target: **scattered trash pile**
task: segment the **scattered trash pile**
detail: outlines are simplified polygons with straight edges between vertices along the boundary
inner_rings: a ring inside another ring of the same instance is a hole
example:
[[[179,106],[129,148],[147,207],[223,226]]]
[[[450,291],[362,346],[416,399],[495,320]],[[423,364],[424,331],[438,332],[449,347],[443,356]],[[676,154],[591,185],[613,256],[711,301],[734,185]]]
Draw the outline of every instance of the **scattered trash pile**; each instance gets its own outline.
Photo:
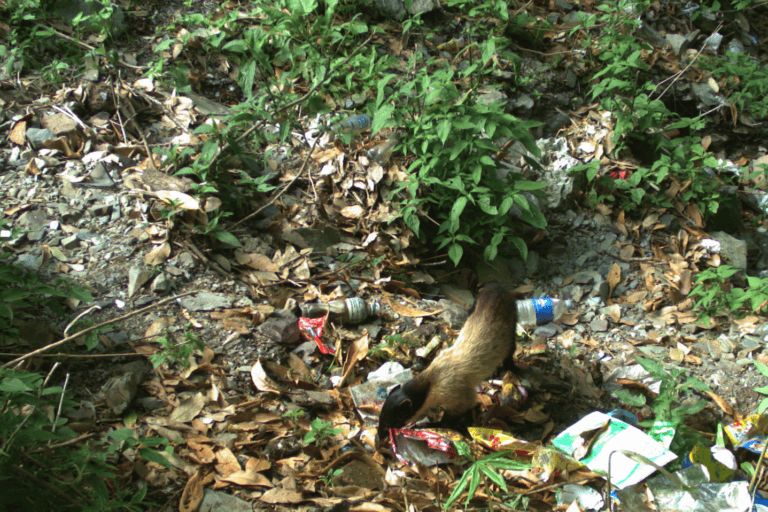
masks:
[[[761,465],[766,448],[765,435],[768,430],[768,415],[753,415],[726,426],[709,442],[699,441],[689,450],[690,441],[674,422],[640,418],[628,410],[616,409],[608,413],[594,411],[568,427],[547,444],[520,439],[500,429],[469,427],[470,440],[448,429],[409,427],[390,430],[390,447],[397,460],[406,465],[462,464],[480,460],[490,452],[495,452],[493,467],[503,468],[498,457],[514,462],[516,470],[485,471],[490,480],[501,485],[509,497],[513,494],[531,495],[549,490],[555,505],[571,511],[606,510],[606,506],[632,512],[663,511],[768,511],[768,480],[762,477]],[[369,381],[349,388],[356,407],[371,429],[371,446],[378,418],[377,412],[394,386],[403,384],[413,377],[412,371],[395,362],[388,362],[367,376]],[[326,311],[325,317],[300,320],[305,337],[316,341],[325,354],[327,349],[318,338],[329,313],[350,324],[381,312],[379,303],[348,299],[333,304],[308,306],[305,311]],[[541,298],[517,301],[522,325],[532,326],[556,320],[573,306],[570,300]],[[459,483],[454,490],[467,491],[467,504],[477,490],[477,483]],[[390,471],[387,478],[390,484],[398,483],[398,471]],[[517,398],[525,400],[525,390],[518,390]],[[503,388],[498,400],[504,401],[507,390]],[[422,348],[421,357],[434,347]],[[306,327],[309,321],[315,321],[314,327]]]
[[[569,510],[603,510],[609,499],[617,509],[635,512],[654,510],[675,511],[768,511],[768,487],[763,479],[754,478],[765,451],[765,434],[768,429],[768,415],[755,415],[728,425],[711,447],[700,443],[688,452],[679,455],[674,452],[677,432],[666,422],[655,422],[649,427],[641,429],[639,419],[631,412],[616,409],[607,414],[597,411],[589,414],[556,436],[550,446],[518,439],[503,431],[484,428],[469,428],[473,442],[489,450],[504,453],[506,457],[527,464],[527,471],[516,476],[520,486],[513,491],[530,495],[544,488],[556,488],[556,504],[570,506]],[[460,434],[442,429],[405,429],[394,430],[391,443],[394,454],[404,464],[434,465],[466,462],[467,458],[459,457],[456,444],[466,441]],[[410,378],[410,370],[396,375],[392,380],[374,381],[358,386],[352,392],[358,405],[370,405],[371,401],[383,402],[387,393],[381,382],[402,382]],[[664,469],[668,465],[679,469]],[[386,373],[392,368],[382,368]]]

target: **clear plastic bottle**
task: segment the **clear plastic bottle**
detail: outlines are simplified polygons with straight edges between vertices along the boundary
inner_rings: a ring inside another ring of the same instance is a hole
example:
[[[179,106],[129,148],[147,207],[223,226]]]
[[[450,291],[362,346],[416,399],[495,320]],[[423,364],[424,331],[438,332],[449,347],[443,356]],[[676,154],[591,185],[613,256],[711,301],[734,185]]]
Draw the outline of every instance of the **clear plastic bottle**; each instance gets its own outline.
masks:
[[[517,300],[518,324],[524,326],[534,326],[554,321],[558,319],[572,307],[572,301],[546,297],[535,298],[522,300]]]
[[[365,114],[348,117],[340,120],[332,126],[332,130],[337,133],[358,133],[363,131],[371,126],[371,117]]]
[[[398,144],[399,140],[397,136],[391,136],[388,140],[374,146],[368,150],[368,156],[381,165],[384,165],[388,163],[394,148]]]

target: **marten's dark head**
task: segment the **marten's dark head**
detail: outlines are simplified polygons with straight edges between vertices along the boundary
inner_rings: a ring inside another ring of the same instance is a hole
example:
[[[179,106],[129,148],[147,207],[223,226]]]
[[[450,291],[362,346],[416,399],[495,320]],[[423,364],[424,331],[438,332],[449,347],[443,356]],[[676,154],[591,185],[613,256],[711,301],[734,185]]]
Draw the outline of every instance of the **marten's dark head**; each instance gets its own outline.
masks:
[[[389,429],[394,428],[401,428],[412,418],[425,402],[429,389],[430,385],[428,381],[423,381],[417,377],[405,383],[403,386],[397,386],[391,390],[383,406],[379,417],[378,438],[383,441],[389,437]]]

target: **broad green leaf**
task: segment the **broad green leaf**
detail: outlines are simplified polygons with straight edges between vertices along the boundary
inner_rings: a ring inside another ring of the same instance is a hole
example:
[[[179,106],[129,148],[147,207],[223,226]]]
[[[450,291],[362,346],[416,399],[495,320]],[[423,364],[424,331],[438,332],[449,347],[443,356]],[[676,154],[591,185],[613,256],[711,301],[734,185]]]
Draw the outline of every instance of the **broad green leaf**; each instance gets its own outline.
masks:
[[[490,480],[498,486],[505,491],[507,490],[505,482],[502,476],[495,470],[484,464],[479,466],[481,470],[488,478]]]
[[[242,247],[242,245],[235,236],[228,232],[224,231],[215,231],[210,234],[218,240],[232,247]]]
[[[242,39],[236,39],[228,42],[222,47],[222,51],[230,51],[236,53],[246,53],[248,50],[248,44]]]
[[[134,438],[135,432],[131,429],[125,428],[121,428],[108,433],[108,436],[117,441],[123,441]]]
[[[467,498],[465,504],[466,506],[474,495],[480,483],[479,463],[475,463],[469,470],[470,475],[469,478],[469,486],[467,490]]]
[[[241,66],[237,81],[245,95],[249,98],[253,96],[253,87],[256,71],[256,62],[253,60],[248,60]]]
[[[451,122],[447,119],[443,119],[438,125],[437,130],[437,134],[440,140],[443,145],[445,144],[451,132]]]
[[[463,253],[463,249],[461,245],[456,242],[449,247],[448,254],[449,257],[454,263],[457,266],[462,257]]]
[[[515,247],[518,251],[522,258],[525,262],[527,259],[527,246],[521,238],[517,237],[513,237],[509,240]]]
[[[371,126],[372,133],[375,134],[380,130],[390,124],[392,113],[395,107],[391,104],[385,104],[379,107],[379,108],[374,114]]]
[[[462,196],[457,199],[454,204],[451,210],[450,217],[451,221],[458,221],[469,199],[465,196]]]
[[[156,463],[169,468],[173,468],[173,466],[169,460],[165,457],[156,451],[152,449],[146,448],[139,448],[137,451],[141,457],[148,461]]]

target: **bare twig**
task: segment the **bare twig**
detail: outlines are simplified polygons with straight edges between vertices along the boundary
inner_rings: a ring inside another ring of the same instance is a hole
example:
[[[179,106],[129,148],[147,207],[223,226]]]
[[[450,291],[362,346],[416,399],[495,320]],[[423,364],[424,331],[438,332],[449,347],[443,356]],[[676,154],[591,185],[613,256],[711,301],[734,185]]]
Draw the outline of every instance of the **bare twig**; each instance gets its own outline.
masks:
[[[59,31],[54,28],[50,26],[49,27],[57,36],[67,41],[87,50],[92,51],[96,51],[96,48]],[[145,67],[133,65],[126,62],[118,58],[118,62],[123,66],[131,68],[136,70],[143,71],[145,70]]]
[[[702,46],[697,52],[695,56],[691,59],[684,69],[662,81],[658,84],[660,85],[669,80],[670,82],[657,98],[657,99],[661,99],[671,87],[674,83],[678,81],[693,64],[697,62],[705,46]],[[721,22],[716,28],[713,33],[717,32],[722,26]]]
[[[231,230],[235,228],[244,222],[257,215],[281,197],[291,186],[294,183],[301,177],[305,168],[308,168],[308,163],[319,139],[316,138],[305,159],[301,168],[294,178],[293,178],[274,196],[257,210],[249,214],[228,228]]]
[[[195,290],[164,299],[154,304],[153,304],[114,319],[109,320],[82,330],[72,335],[66,337],[60,340],[26,354],[2,365],[0,369],[5,369],[37,355],[43,353],[60,346],[76,338],[101,328],[105,326],[120,322],[127,319],[178,299],[182,297],[197,293],[199,292]]]

